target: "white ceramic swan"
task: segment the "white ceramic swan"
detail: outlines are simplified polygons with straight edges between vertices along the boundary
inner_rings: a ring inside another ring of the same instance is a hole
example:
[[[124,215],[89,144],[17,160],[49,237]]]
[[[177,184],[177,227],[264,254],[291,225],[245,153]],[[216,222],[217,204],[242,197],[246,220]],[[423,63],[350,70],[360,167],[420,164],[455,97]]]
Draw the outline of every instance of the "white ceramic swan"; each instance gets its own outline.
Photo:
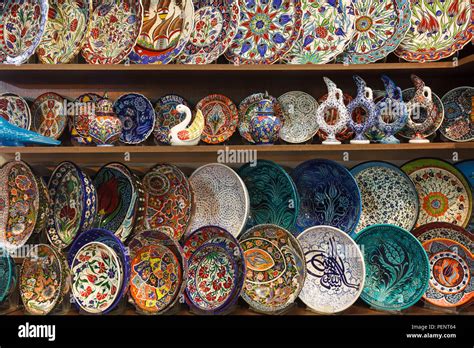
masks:
[[[172,128],[171,129],[169,135],[170,140],[170,144],[175,146],[192,145],[196,145],[199,143],[202,134],[204,130],[204,118],[201,110],[197,110],[195,118],[192,124],[187,128],[186,127],[190,124],[192,117],[191,110],[186,106],[181,104],[176,107],[176,110],[181,114],[185,114],[186,116],[184,120],[180,123]]]

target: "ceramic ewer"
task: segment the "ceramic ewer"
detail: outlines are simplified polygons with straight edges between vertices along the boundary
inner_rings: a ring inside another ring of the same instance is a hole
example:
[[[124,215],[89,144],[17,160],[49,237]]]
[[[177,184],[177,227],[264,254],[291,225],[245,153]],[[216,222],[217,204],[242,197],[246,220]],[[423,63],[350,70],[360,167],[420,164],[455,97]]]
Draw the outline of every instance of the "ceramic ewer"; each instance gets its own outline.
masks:
[[[114,146],[119,140],[122,135],[123,125],[122,120],[115,114],[112,102],[108,99],[107,94],[95,103],[95,112],[89,120],[88,134],[96,145],[101,147]]]
[[[48,184],[48,188],[52,204],[46,230],[48,239],[51,244],[57,248],[64,249],[71,245],[76,235],[91,228],[95,222],[97,210],[97,194],[91,180],[78,166],[71,162],[63,162],[56,167],[52,174]]]
[[[156,117],[154,133],[155,143],[168,143],[168,136],[170,129],[182,122],[185,118],[186,114],[182,114],[177,111],[176,107],[181,104],[187,106],[189,109],[191,104],[182,97],[178,95],[174,94],[169,94],[159,98],[155,105],[155,113]]]
[[[7,121],[2,117],[0,117],[0,147],[9,146],[16,147],[20,147],[24,146],[28,144],[49,145],[59,145],[62,143],[60,141],[44,136],[33,131],[30,131],[13,125]]]
[[[447,140],[458,142],[466,142],[474,140],[474,118],[473,114],[474,106],[474,88],[466,86],[453,89],[445,94],[441,99],[445,113],[444,121],[440,128],[441,133]]]
[[[17,277],[16,266],[14,261],[6,249],[0,246],[0,305],[8,301],[9,297],[16,288]]]
[[[0,95],[0,117],[4,119],[13,125],[30,131],[32,120],[31,112],[26,100],[19,96],[14,94],[9,93],[5,93]]]
[[[346,124],[336,135],[336,139],[342,142],[346,142],[353,138],[354,133]],[[339,119],[339,111],[336,109],[327,109],[324,115],[324,118],[329,125],[335,124]],[[343,93],[343,102],[346,107],[353,100],[352,96],[346,93]],[[320,128],[317,133],[318,138],[322,141],[327,140],[327,134],[323,131]],[[318,105],[327,100],[329,95],[326,93],[317,99]],[[357,117],[354,119],[358,120],[361,119],[360,110],[356,110]]]
[[[401,89],[386,75],[382,75],[381,79],[384,83],[386,94],[376,105],[379,110],[377,122],[377,129],[383,133],[383,138],[379,141],[384,144],[397,144],[401,142],[394,136],[406,125],[408,118],[408,109],[404,101]]]
[[[96,115],[96,105],[103,97],[94,93],[85,93],[76,98],[75,102],[75,108],[70,118],[69,128],[73,145],[89,145],[94,143],[89,133],[90,125]]]
[[[365,280],[365,267],[363,255],[360,249],[353,239],[344,232],[336,228],[328,226],[315,226],[306,230],[297,237],[304,254],[306,266],[306,278],[299,297],[310,309],[317,312],[330,314],[342,312],[354,304],[359,297],[363,289]]]
[[[460,162],[459,162],[455,164],[455,166],[466,178],[468,180],[471,187],[471,192],[473,192],[473,197],[474,195],[474,160],[468,160]],[[472,215],[471,214],[471,219],[469,224],[467,228],[470,232],[474,233],[474,216]]]
[[[264,98],[259,102],[255,111],[255,115],[250,119],[250,135],[252,138],[254,143],[258,145],[271,145],[278,141],[282,123],[279,118],[275,114],[274,108],[272,100],[268,98]]]
[[[35,100],[32,107],[32,114],[33,118],[32,129],[40,134],[50,138],[57,139],[61,136],[65,129],[68,121],[67,112],[65,108],[66,99],[54,92],[48,92],[41,95],[37,98]]]
[[[49,7],[48,0],[7,0],[1,2],[0,23],[0,63],[12,64],[19,65],[25,63],[34,53],[42,38],[45,28],[48,16],[48,11]]]
[[[391,225],[374,225],[366,228],[356,237],[355,241],[363,251],[366,269],[365,285],[361,295],[362,300],[375,309],[389,311],[400,311],[410,307],[418,302],[428,288],[430,276],[430,270],[428,257],[420,242],[409,232],[399,227]]]
[[[338,145],[342,143],[336,139],[336,134],[346,126],[350,117],[347,109],[343,101],[343,91],[337,88],[336,84],[329,79],[325,77],[323,77],[328,89],[328,98],[320,104],[316,112],[316,117],[320,130],[325,132],[327,134],[327,138],[322,143],[326,145]],[[326,110],[335,109],[338,111],[338,119],[332,124],[328,123],[325,118]]]
[[[185,116],[180,123],[170,128],[160,127],[158,133],[155,128],[155,137],[159,136],[158,140],[163,143],[174,146],[194,146],[199,144],[201,137],[205,128],[205,120],[201,110],[197,110],[193,121],[192,112],[188,106],[181,104],[176,106],[176,111],[180,114],[186,115]]]

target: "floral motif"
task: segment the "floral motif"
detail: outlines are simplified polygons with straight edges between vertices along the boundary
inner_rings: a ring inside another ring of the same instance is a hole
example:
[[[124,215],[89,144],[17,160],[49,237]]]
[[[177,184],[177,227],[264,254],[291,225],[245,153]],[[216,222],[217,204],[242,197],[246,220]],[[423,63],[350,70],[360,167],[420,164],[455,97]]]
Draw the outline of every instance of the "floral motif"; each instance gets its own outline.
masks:
[[[61,136],[65,129],[67,124],[67,119],[66,110],[64,110],[64,98],[57,94],[52,92],[48,92],[40,96],[34,101],[32,109],[33,121],[33,130],[42,135],[56,139],[57,139]]]
[[[6,120],[10,123],[21,128],[29,130],[31,126],[31,122],[32,118],[31,114],[30,109],[27,103],[22,97],[12,94],[4,94],[0,96],[0,116]]]
[[[185,118],[185,114],[182,114],[177,111],[176,108],[180,104],[190,108],[189,102],[180,96],[172,94],[161,97],[155,106],[156,119],[154,133],[155,141],[162,141],[161,139],[167,138],[171,128],[172,128],[182,122]]]
[[[444,137],[452,141],[459,142],[465,142],[474,140],[474,122],[472,122],[474,93],[474,87],[459,87],[450,91],[443,96],[441,100],[444,107],[444,121],[440,128],[440,131]]]
[[[469,250],[474,250],[474,235],[467,230],[457,225],[452,224],[443,222],[433,222],[418,227],[412,231],[412,234],[416,236],[419,241],[423,244],[428,241],[439,238],[444,239],[448,239],[456,242],[464,246]]]

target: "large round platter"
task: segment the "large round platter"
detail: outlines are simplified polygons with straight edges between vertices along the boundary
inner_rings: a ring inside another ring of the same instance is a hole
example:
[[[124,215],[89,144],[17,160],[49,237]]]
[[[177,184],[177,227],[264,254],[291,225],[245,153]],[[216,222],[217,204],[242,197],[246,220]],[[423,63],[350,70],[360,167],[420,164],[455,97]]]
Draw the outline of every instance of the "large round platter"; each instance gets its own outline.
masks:
[[[15,64],[17,65],[25,63],[34,53],[42,38],[47,20],[49,7],[48,0],[25,0],[21,1],[13,0],[2,1],[2,10],[0,13],[0,63]]]
[[[144,10],[143,26],[135,46],[129,56],[130,60],[136,63],[147,64],[166,64],[170,62],[182,52],[190,37],[193,29],[194,9],[193,0],[169,1],[145,1]]]
[[[294,181],[300,196],[300,209],[296,224],[298,234],[311,226],[324,225],[336,227],[349,234],[354,232],[358,224],[362,208],[360,191],[355,180],[349,171],[344,167],[333,161],[315,159],[303,163],[296,168],[291,175]]]
[[[354,177],[361,192],[362,206],[362,213],[354,235],[369,226],[379,224],[390,224],[398,226],[410,232],[417,222],[420,206],[418,195],[416,188],[410,178],[401,170],[396,166],[389,163],[375,161],[361,164],[351,169],[351,173]]]
[[[463,161],[455,164],[455,166],[466,178],[468,180],[471,187],[471,193],[474,192],[474,160],[466,160],[468,161]],[[471,213],[471,217],[470,222],[467,228],[471,233],[474,233],[474,213]]]
[[[218,59],[227,49],[232,42],[237,33],[240,19],[240,12],[238,0],[223,1],[221,0],[211,0],[209,1],[195,2],[194,23],[194,28],[188,42],[178,60],[182,63],[189,64],[209,64]]]
[[[472,193],[469,183],[460,171],[450,164],[441,160],[435,159],[418,159],[405,164],[401,169],[409,176],[415,185],[418,193],[420,204],[420,213],[417,222],[417,226],[423,225],[430,222],[449,222],[464,227],[468,225],[471,217],[472,207]]]
[[[65,99],[56,93],[48,92],[38,97],[34,102],[32,107],[33,125],[33,130],[38,133],[47,137],[57,139],[61,136],[65,129],[68,121],[66,111],[64,108]]]
[[[262,224],[272,224],[280,226],[290,231],[294,231],[299,209],[299,196],[295,185],[292,179],[284,169],[279,165],[271,161],[263,160],[258,160],[256,163],[243,165],[238,171],[248,190],[250,199],[250,215],[247,224],[247,228]]]
[[[4,301],[8,298],[12,291],[15,287],[16,279],[16,266],[13,260],[9,254],[7,250],[0,246],[0,303],[4,303]]]
[[[446,58],[454,54],[461,49],[472,40],[474,29],[474,1],[470,0],[436,1],[426,0],[421,0],[417,1],[411,1],[411,6],[413,14],[411,20],[410,28],[405,37],[398,48],[395,52],[398,56],[408,61],[421,62],[435,61]]]
[[[302,301],[311,309],[318,312],[331,314],[341,312],[350,307],[359,297],[363,289],[365,280],[365,267],[363,255],[356,243],[344,232],[336,228],[327,226],[315,226],[306,230],[296,237],[304,253],[307,273],[303,288],[299,296]]]
[[[0,116],[6,120],[10,123],[21,128],[29,130],[31,126],[32,116],[27,102],[21,97],[17,95],[8,93],[0,95]]]
[[[284,118],[284,122],[280,132],[280,138],[289,143],[303,143],[311,139],[317,132],[319,128],[319,125],[316,120],[316,112],[319,105],[317,101],[310,95],[304,92],[296,91],[292,91],[286,93],[278,98],[278,102],[279,102],[283,111]]]
[[[424,242],[423,245],[429,258],[431,271],[431,275],[428,289],[423,297],[425,301],[433,305],[450,308],[466,305],[474,298],[474,256],[472,251],[455,241],[447,239],[435,239]]]
[[[244,252],[247,269],[246,279],[241,297],[256,311],[267,313],[280,313],[293,304],[303,287],[306,271],[303,251],[296,239],[291,233],[284,229],[275,225],[259,225],[248,230],[239,237],[239,241]]]
[[[213,225],[221,227],[228,231],[236,237],[240,234],[247,221],[250,209],[249,196],[245,184],[235,171],[227,166],[218,163],[205,165],[199,168],[191,175],[190,180],[191,187],[194,194],[195,202],[195,212],[192,217],[188,232],[192,232],[203,226]]]
[[[344,0],[337,2],[323,2],[307,0],[302,0],[303,20],[303,27],[299,38],[289,52],[285,55],[284,60],[291,64],[324,64],[333,60],[340,54],[341,54],[350,42],[355,32],[355,28],[354,24],[355,20],[352,2],[351,0]]]
[[[147,194],[146,224],[148,228],[153,229],[159,228],[167,233],[171,237],[179,241],[189,226],[193,210],[193,194],[190,183],[187,177],[180,169],[173,165],[169,164],[162,164],[155,167],[146,174],[143,180],[144,187]]]
[[[90,0],[73,0],[59,1],[50,1],[50,5],[45,30],[40,43],[37,49],[37,54],[40,61],[45,64],[65,64],[71,62],[80,51],[83,42],[89,29],[90,19],[92,12],[92,4]]]
[[[204,117],[205,127],[201,137],[204,142],[210,144],[218,144],[226,141],[233,135],[237,127],[239,120],[239,114],[236,105],[226,96],[218,94],[214,94],[206,97],[199,101],[196,106],[196,110],[201,110]]]
[[[111,0],[98,5],[94,10],[90,20],[90,26],[86,38],[82,47],[82,55],[89,64],[119,64],[132,51],[142,27],[143,9],[140,0],[131,0],[126,2],[115,0]]]
[[[410,307],[419,301],[427,289],[430,276],[430,270],[428,258],[420,242],[407,231],[399,227],[390,225],[373,225],[365,229],[354,239],[364,252],[364,257],[366,268],[366,279],[361,298],[372,307],[382,310],[399,311]]]
[[[474,126],[471,118],[473,110],[472,101],[474,97],[474,87],[459,87],[450,91],[443,96],[441,100],[444,108],[444,120],[440,128],[441,134],[447,139],[456,142],[466,142],[474,140]]]
[[[132,93],[123,95],[115,101],[113,107],[115,114],[119,117],[122,122],[123,127],[120,141],[126,144],[138,144],[144,142],[150,135],[153,131],[155,126],[155,112],[152,104],[146,97],[140,94]]]

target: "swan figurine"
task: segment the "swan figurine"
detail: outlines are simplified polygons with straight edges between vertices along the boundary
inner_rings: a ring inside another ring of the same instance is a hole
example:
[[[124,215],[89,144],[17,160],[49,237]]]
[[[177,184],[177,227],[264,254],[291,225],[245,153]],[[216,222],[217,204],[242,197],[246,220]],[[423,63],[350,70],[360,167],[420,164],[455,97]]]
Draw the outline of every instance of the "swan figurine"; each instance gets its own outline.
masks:
[[[181,104],[176,107],[176,111],[181,114],[185,114],[185,119],[177,125],[169,129],[165,127],[161,127],[155,135],[161,142],[175,146],[190,146],[197,145],[199,142],[204,129],[204,117],[201,110],[197,110],[195,118],[192,124],[188,127],[191,122],[192,116],[191,110],[186,106]]]
[[[8,122],[4,118],[0,117],[0,147],[5,146],[16,146],[20,147],[26,144],[53,145],[60,145],[61,142],[51,138],[43,136],[35,132],[24,129],[13,125]]]

